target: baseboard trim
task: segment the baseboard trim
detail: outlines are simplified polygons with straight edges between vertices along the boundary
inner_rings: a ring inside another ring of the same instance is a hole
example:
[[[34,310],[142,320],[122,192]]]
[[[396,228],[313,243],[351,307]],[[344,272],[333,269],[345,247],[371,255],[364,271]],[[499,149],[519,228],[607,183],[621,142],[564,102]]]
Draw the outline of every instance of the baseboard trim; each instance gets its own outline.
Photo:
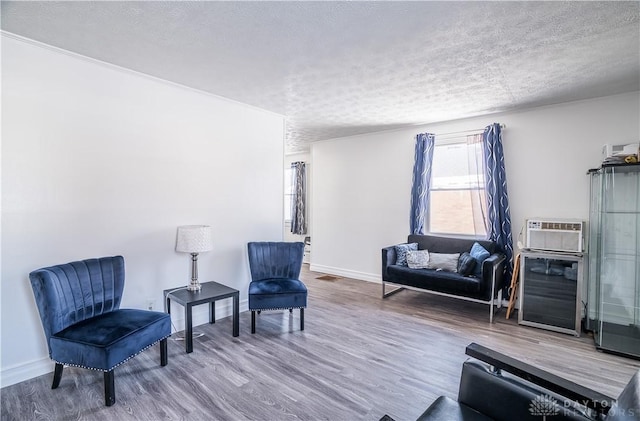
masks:
[[[54,364],[48,357],[44,357],[29,362],[17,364],[13,366],[0,370],[0,388],[2,388],[43,375],[53,372]],[[184,330],[184,323],[185,319],[184,310],[181,305],[172,305],[172,332]],[[193,308],[193,327],[204,324],[209,323],[209,309],[208,305],[203,305]],[[232,304],[231,300],[226,300],[230,302],[217,303],[216,308],[216,320],[232,316]],[[239,313],[248,311],[248,299],[239,302]]]
[[[320,272],[328,274],[333,275],[360,280],[377,283],[382,283],[380,275],[346,269],[322,265],[314,264],[310,264],[310,271],[315,272]]]
[[[47,357],[45,357],[24,363],[17,364],[7,368],[3,368],[0,372],[0,387],[4,388],[33,378],[53,372],[54,362]]]

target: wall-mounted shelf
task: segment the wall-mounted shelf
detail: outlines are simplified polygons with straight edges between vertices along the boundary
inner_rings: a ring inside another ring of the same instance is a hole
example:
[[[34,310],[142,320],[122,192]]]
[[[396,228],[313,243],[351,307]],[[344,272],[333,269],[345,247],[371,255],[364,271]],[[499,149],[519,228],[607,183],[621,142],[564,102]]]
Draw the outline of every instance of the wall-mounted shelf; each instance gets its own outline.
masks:
[[[582,255],[546,252],[522,251],[520,259],[520,309],[518,313],[518,323],[524,325],[580,336],[581,326],[581,296],[583,277],[583,259]]]

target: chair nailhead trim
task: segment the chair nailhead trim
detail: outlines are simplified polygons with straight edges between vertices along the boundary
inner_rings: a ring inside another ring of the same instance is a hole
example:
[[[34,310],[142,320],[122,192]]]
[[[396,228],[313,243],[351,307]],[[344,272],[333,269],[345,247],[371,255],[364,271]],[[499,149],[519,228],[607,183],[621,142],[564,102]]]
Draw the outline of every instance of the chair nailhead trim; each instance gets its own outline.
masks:
[[[156,344],[165,339],[166,339],[172,335],[168,335],[164,337],[142,349],[136,353],[130,356],[124,360],[107,370],[98,368],[89,367],[81,365],[61,362],[52,359],[55,363],[60,364],[66,366],[75,367],[92,370],[98,371],[107,372],[111,371],[120,365],[126,362],[132,358]]]
[[[263,311],[280,310],[299,309],[306,308],[306,306],[301,306],[303,307],[294,307],[276,308],[263,308],[257,309],[259,308],[253,309],[248,309],[251,311]]]

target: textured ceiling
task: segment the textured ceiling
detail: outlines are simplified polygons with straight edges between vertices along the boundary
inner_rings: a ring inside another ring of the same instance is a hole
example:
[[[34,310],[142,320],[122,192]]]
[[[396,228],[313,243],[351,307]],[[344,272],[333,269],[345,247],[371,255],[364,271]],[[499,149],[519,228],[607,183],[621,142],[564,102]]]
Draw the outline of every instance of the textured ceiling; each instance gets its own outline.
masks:
[[[279,113],[287,116],[287,152],[305,151],[312,141],[406,126],[626,92],[640,89],[640,2],[186,2],[54,2],[24,2],[2,1],[2,30],[137,71]]]

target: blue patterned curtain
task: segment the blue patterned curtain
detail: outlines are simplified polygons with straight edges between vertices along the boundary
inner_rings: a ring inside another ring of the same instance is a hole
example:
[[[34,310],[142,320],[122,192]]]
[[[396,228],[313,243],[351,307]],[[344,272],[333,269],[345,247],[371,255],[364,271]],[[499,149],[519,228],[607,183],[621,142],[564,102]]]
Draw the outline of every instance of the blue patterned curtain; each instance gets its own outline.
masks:
[[[502,140],[500,124],[495,123],[486,127],[483,134],[483,153],[485,161],[485,174],[487,203],[488,235],[489,239],[496,242],[504,251],[507,257],[506,274],[506,280],[511,278],[513,267],[513,248],[510,213]]]
[[[416,141],[411,197],[410,232],[413,234],[425,234],[426,216],[429,204],[431,174],[431,166],[433,158],[435,139],[435,135],[430,133],[417,134]]]
[[[306,223],[306,171],[304,162],[294,162],[290,165],[294,172],[293,188],[294,192],[292,200],[292,210],[291,233],[300,235],[305,234],[307,230]]]

